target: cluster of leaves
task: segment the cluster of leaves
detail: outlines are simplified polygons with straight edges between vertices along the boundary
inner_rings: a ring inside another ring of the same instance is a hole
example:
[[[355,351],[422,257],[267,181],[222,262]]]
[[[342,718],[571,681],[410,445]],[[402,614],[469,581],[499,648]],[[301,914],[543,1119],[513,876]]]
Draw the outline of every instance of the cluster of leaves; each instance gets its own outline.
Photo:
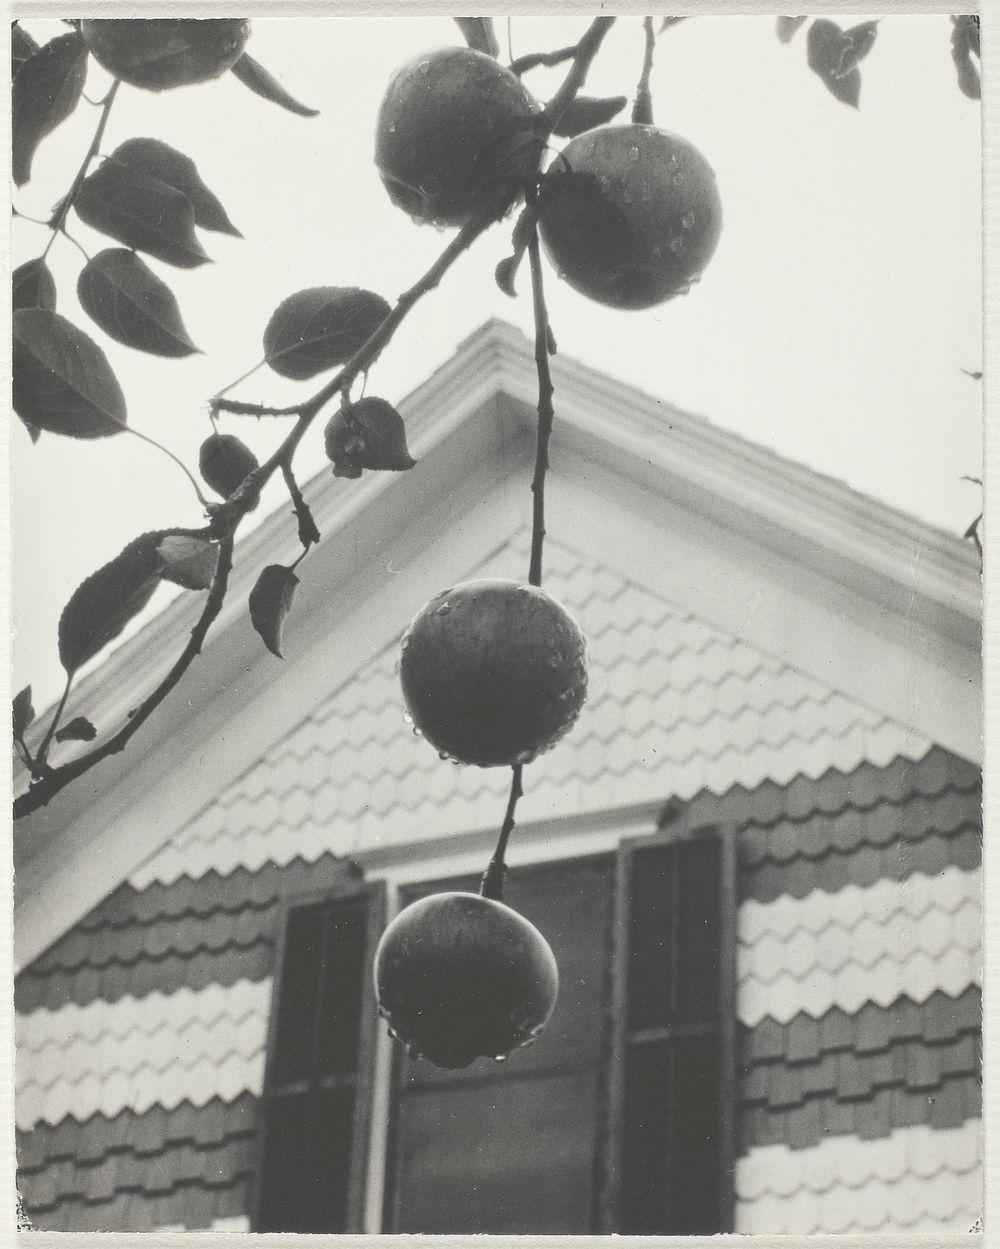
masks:
[[[809,27],[806,39],[808,65],[837,99],[856,108],[859,104],[861,87],[860,63],[871,51],[877,37],[878,21],[869,21],[845,30],[828,18],[816,18]],[[979,17],[972,15],[952,16],[951,50],[960,89],[970,98],[979,99],[981,94],[978,62],[980,55]],[[784,43],[789,43],[798,31],[809,19],[805,16],[784,16],[777,19],[777,36]]]

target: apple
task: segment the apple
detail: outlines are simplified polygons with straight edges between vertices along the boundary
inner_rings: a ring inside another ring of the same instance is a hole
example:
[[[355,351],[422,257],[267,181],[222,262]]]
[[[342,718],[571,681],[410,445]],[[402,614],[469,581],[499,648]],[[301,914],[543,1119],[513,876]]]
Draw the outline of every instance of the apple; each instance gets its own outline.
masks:
[[[551,947],[536,927],[507,905],[474,893],[448,892],[430,895],[407,906],[387,927],[376,950],[374,972],[376,994],[381,1014],[387,1019],[391,1031],[412,1053],[442,1068],[462,1068],[481,1056],[504,1059],[512,1050],[531,1043],[545,1027],[553,1012],[558,992],[558,969]]]
[[[203,82],[217,77],[233,66],[243,53],[250,31],[249,18],[218,18],[212,19],[174,18],[154,19],[128,18],[124,19],[87,19],[80,22],[80,32],[91,54],[111,74],[137,87],[157,91]]]

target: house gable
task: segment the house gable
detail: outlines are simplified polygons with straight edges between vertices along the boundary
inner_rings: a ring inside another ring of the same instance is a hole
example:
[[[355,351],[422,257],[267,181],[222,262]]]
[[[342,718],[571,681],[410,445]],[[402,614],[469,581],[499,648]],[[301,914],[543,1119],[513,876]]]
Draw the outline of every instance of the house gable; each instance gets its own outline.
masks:
[[[366,478],[350,492],[327,476],[308,490],[325,541],[311,558],[286,634],[289,662],[279,672],[245,620],[245,596],[260,564],[295,558],[295,533],[284,514],[273,517],[241,545],[237,577],[216,636],[141,742],[81,783],[90,805],[80,810],[80,785],[18,828],[16,942],[22,965],[217,802],[239,778],[294,732],[305,711],[368,670],[374,656],[387,656],[402,626],[430,594],[485,563],[525,521],[532,436],[533,371],[527,342],[511,328],[491,323],[461,347],[455,358],[402,405],[420,466],[410,474]],[[978,752],[978,580],[968,547],[580,366],[555,360],[558,411],[549,510],[554,545],[561,532],[573,539],[562,549],[599,565],[608,575],[712,627],[874,717],[868,729],[891,723],[898,753],[918,758],[932,739],[972,759]],[[183,636],[199,604],[182,598],[84,684],[77,701],[102,707],[101,722],[113,722],[149,685],[171,639]],[[493,822],[502,778],[494,772],[478,782],[484,802],[454,832]],[[672,781],[650,768],[648,789],[614,791],[623,808],[669,796]],[[544,785],[524,806],[525,822],[557,819],[566,813],[544,807]],[[424,745],[429,785],[463,787]],[[586,786],[587,763],[579,760],[574,786]],[[542,766],[557,767],[566,745]]]

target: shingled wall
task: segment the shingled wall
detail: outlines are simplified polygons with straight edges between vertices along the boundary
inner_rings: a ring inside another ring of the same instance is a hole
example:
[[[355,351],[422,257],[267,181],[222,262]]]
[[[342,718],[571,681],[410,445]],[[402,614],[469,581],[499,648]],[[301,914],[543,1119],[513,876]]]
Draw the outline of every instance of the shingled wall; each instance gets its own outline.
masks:
[[[967,1230],[980,1212],[979,974],[980,804],[978,770],[902,727],[553,542],[547,585],[576,612],[590,638],[594,675],[591,704],[571,738],[531,768],[524,819],[675,796],[693,821],[734,823],[739,829],[737,1230],[757,1232]],[[507,785],[501,774],[445,767],[403,722],[388,651],[305,715],[301,724],[21,975],[17,983],[19,1185],[34,1226],[60,1230],[243,1227],[249,1208],[280,896],[330,886],[352,869],[342,856],[438,833],[493,825]],[[523,557],[523,534],[479,572],[510,575]]]

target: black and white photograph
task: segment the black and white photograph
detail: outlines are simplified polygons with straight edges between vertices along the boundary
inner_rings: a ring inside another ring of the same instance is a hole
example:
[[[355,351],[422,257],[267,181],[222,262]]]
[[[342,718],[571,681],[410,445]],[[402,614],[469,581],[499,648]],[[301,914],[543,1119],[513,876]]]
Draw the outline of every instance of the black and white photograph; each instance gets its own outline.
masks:
[[[391,11],[143,4],[137,15],[27,3],[11,11],[11,379],[9,531],[13,802],[11,1147],[19,1245],[52,1233],[227,1233],[367,1237],[706,1237],[927,1236],[935,1247],[983,1243],[983,574],[984,558],[983,133],[979,16],[946,12],[676,13]]]

